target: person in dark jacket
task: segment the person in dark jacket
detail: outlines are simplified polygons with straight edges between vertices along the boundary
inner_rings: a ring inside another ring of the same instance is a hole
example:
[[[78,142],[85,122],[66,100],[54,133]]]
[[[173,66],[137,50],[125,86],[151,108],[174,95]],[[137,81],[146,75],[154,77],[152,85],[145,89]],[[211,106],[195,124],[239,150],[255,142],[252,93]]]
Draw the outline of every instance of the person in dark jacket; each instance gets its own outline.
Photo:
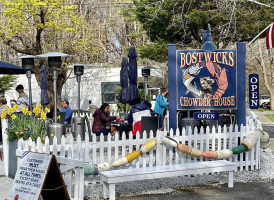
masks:
[[[140,100],[139,102],[135,102],[137,103],[132,107],[128,116],[128,124],[126,125],[121,125],[119,129],[121,135],[123,131],[124,132],[125,132],[128,138],[128,133],[131,131],[133,131],[133,114],[137,112],[139,112],[145,110],[149,110],[149,107],[143,103],[140,103]],[[133,134],[133,139],[136,138],[135,134]]]
[[[132,127],[133,121],[133,113],[134,113],[145,110],[149,110],[149,107],[143,103],[138,103],[134,105],[130,111],[130,112],[128,116],[128,122]]]
[[[96,134],[96,136],[100,136],[101,133],[105,134],[103,135],[108,135],[110,132],[112,136],[117,132],[117,128],[116,126],[112,126],[107,122],[109,122],[120,119],[120,117],[118,116],[109,116],[109,104],[105,103],[103,103],[100,108],[96,111],[94,112],[93,116],[94,120],[92,128],[92,132]]]

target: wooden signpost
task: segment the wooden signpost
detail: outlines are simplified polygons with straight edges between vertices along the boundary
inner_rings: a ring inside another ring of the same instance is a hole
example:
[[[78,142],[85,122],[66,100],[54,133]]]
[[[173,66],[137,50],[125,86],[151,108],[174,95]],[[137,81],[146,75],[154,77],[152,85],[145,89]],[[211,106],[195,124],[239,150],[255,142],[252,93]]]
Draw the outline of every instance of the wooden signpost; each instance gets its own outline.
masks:
[[[58,200],[69,200],[70,198],[68,193],[60,170],[55,155],[36,153],[28,152],[24,152],[21,160],[19,168],[16,173],[13,184],[8,197],[8,200],[38,200],[41,194],[44,200],[52,200],[58,198]]]

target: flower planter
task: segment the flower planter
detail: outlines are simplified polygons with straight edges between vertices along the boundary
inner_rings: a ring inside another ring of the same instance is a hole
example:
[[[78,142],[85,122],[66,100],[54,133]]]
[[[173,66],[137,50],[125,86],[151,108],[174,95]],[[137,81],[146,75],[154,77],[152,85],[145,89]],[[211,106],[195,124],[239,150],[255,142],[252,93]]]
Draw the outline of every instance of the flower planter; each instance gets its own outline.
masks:
[[[18,144],[18,140],[8,140],[9,157],[8,158],[8,177],[13,178],[14,178],[17,170],[17,160],[16,151]]]
[[[18,113],[14,112],[18,109],[17,103],[11,108],[6,107],[1,113],[2,130],[3,142],[3,147],[5,170],[5,175],[14,178],[17,168],[17,161],[16,152],[18,141],[18,139],[28,140],[30,137],[32,141],[36,141],[39,136],[43,142],[44,133],[46,132],[46,127],[45,122],[46,118],[46,114],[49,110],[48,109],[42,110],[39,104],[32,110],[34,111],[29,111],[28,108],[22,108],[22,113]]]
[[[8,159],[9,155],[8,148],[8,141],[7,128],[8,126],[7,121],[6,119],[2,119],[1,121],[2,125],[2,132],[3,148],[3,157],[4,163],[5,175],[8,176]]]

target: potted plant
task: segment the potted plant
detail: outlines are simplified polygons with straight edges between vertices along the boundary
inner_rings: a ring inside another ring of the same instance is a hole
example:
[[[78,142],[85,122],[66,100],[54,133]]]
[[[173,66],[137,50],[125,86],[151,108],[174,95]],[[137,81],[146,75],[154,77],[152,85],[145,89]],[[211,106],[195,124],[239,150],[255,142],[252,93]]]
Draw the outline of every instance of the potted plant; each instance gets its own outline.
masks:
[[[11,108],[6,107],[1,113],[1,119],[6,119],[8,126],[7,125],[8,147],[8,154],[9,161],[8,167],[9,165],[8,175],[13,178],[17,169],[17,163],[16,152],[18,141],[21,138],[27,141],[30,137],[34,142],[40,136],[42,143],[45,137],[46,127],[45,120],[47,119],[46,115],[49,111],[48,107],[43,110],[39,104],[34,108],[32,112],[27,109],[29,108],[22,108],[22,113],[18,113],[14,112],[19,108],[16,104]]]

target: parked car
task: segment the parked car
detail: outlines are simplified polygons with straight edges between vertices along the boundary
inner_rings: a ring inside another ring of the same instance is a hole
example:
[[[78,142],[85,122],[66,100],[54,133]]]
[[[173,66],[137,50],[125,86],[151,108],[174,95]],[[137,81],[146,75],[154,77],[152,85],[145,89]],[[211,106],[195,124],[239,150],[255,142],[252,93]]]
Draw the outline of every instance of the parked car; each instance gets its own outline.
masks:
[[[264,107],[262,108],[266,108],[270,109],[270,101],[268,102],[263,104]]]
[[[270,96],[268,95],[262,95],[261,97],[260,95],[259,104],[260,102],[260,107],[265,108],[271,107],[270,106]]]

